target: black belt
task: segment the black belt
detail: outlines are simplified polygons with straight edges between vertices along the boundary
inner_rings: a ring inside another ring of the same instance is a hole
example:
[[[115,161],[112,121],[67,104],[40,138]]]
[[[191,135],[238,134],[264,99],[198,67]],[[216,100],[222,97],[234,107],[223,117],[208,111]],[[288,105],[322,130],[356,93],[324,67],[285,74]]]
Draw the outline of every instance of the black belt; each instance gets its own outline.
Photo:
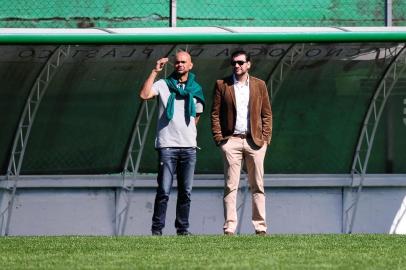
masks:
[[[243,139],[249,138],[252,136],[249,134],[244,133],[246,134],[233,134],[232,137],[237,137]]]

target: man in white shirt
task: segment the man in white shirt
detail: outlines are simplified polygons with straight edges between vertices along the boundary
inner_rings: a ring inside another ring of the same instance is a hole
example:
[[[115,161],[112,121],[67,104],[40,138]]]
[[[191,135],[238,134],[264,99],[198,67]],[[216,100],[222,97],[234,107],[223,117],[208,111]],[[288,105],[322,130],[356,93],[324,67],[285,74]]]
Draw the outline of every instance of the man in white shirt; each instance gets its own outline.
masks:
[[[197,132],[196,125],[204,108],[204,98],[202,88],[195,80],[195,75],[189,71],[194,67],[189,53],[181,51],[176,54],[174,71],[169,77],[154,82],[157,76],[168,62],[169,58],[162,58],[158,60],[155,67],[145,82],[140,92],[140,97],[144,100],[159,96],[159,108],[155,146],[159,155],[158,185],[155,200],[151,231],[153,235],[162,235],[162,231],[165,226],[166,211],[174,175],[177,174],[178,191],[175,226],[178,235],[190,235],[189,229],[189,218],[191,195],[196,158],[196,150],[197,144],[196,140]]]
[[[241,167],[243,159],[247,168],[249,185],[252,195],[252,221],[256,235],[266,235],[267,226],[265,212],[265,196],[263,176],[264,172],[264,162],[267,146],[271,142],[272,128],[272,112],[268,93],[265,82],[248,74],[251,64],[249,55],[244,51],[235,51],[231,57],[231,63],[233,70],[233,75],[221,80],[217,80],[213,100],[211,119],[213,138],[222,151],[224,162],[225,183],[224,194],[224,211],[225,219],[223,230],[225,235],[234,235],[237,227],[237,211],[236,206]]]

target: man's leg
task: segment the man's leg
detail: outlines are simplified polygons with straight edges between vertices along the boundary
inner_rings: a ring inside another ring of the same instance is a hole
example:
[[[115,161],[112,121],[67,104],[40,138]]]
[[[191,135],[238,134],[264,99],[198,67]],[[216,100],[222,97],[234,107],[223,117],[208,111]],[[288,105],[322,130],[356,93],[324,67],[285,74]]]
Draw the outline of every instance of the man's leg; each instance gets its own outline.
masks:
[[[224,164],[224,175],[225,179],[224,196],[224,212],[225,222],[223,227],[224,233],[235,233],[237,226],[237,211],[236,207],[237,201],[237,195],[239,184],[241,171],[242,155],[242,144],[243,140],[235,137],[231,137],[226,144],[220,146],[223,154]]]
[[[248,140],[244,147],[245,157],[247,167],[249,183],[252,195],[252,222],[254,226],[256,232],[266,232],[267,228],[266,221],[266,209],[265,207],[266,203],[264,187],[264,182],[263,178],[264,174],[264,160],[267,147],[266,143],[262,148],[257,147]]]
[[[176,216],[175,225],[178,234],[184,234],[188,233],[189,223],[189,218],[191,198],[191,194],[193,182],[196,160],[196,148],[180,148],[178,154],[177,178],[178,184],[178,195],[177,199]]]
[[[158,181],[158,186],[156,192],[154,207],[154,211],[152,219],[152,226],[151,230],[153,235],[154,234],[158,235],[162,234],[162,230],[165,226],[166,211],[173,179],[173,175],[176,168],[176,160],[174,157],[174,149],[170,148],[164,148],[158,149],[159,159],[159,165],[157,183]]]

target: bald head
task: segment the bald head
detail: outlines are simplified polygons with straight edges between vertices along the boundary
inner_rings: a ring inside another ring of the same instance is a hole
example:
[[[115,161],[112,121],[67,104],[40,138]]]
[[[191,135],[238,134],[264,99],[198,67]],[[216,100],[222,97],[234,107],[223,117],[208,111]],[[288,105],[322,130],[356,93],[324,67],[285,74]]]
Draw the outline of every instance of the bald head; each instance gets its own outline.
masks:
[[[188,58],[188,59],[191,63],[191,57],[189,53],[185,51],[178,51],[176,54],[176,58],[180,57],[184,57]]]
[[[193,67],[193,65],[190,54],[188,52],[182,51],[180,51],[176,53],[175,62],[175,69],[176,73],[180,76],[186,75],[186,77],[188,73]]]

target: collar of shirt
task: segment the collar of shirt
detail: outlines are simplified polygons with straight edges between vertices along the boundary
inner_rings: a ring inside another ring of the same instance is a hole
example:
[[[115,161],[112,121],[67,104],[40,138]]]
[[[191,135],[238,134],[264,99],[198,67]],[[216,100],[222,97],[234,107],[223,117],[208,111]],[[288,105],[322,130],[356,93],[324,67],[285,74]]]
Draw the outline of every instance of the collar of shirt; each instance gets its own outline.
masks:
[[[182,87],[182,89],[185,89],[185,82],[180,82],[178,81],[177,85],[178,87]]]
[[[234,73],[233,75],[233,79],[234,85],[241,86],[249,86],[249,74],[247,78],[247,79],[244,83],[240,83],[236,78]]]

